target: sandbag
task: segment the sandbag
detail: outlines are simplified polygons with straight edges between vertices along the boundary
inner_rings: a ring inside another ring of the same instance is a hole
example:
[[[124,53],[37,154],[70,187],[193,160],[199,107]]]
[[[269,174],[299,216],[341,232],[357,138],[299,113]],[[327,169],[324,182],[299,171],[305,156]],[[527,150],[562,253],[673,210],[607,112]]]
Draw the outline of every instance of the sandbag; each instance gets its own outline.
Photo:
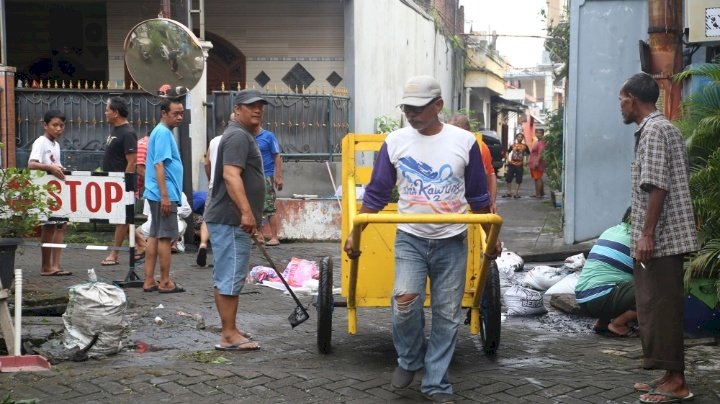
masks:
[[[578,282],[580,276],[579,272],[575,272],[566,276],[561,280],[554,285],[545,292],[546,295],[563,294],[575,294],[575,288]]]
[[[564,268],[569,269],[567,270],[577,271],[581,270],[584,265],[586,259],[584,255],[581,253],[569,257],[565,259],[564,264]]]
[[[511,287],[504,293],[503,298],[507,311],[507,315],[536,315],[545,314],[547,311],[543,304],[543,296],[540,292],[517,285]]]
[[[565,271],[561,268],[557,268],[549,266],[536,266],[526,273],[520,285],[540,291],[544,291],[551,287],[565,277],[566,275]]]
[[[522,271],[524,266],[524,260],[517,254],[513,252],[509,251],[503,251],[496,260],[496,264],[501,275],[506,274],[508,277],[514,272]]]
[[[67,350],[75,348],[83,349],[90,343],[96,333],[100,335],[98,340],[88,352],[88,356],[93,357],[114,354],[121,350],[123,337],[127,329],[127,323],[125,319],[125,312],[127,307],[126,296],[123,290],[116,286],[101,282],[90,282],[69,287],[69,301],[63,317],[64,328],[63,343]]]

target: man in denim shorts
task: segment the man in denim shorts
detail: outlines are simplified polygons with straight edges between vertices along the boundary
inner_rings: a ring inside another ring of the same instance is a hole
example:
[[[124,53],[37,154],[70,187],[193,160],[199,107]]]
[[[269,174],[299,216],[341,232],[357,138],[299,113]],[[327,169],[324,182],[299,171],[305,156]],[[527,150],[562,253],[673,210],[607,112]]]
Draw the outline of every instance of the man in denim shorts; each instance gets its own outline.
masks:
[[[256,233],[258,225],[261,221],[265,191],[265,184],[261,154],[256,142],[254,134],[261,124],[264,106],[267,102],[257,90],[242,90],[237,94],[233,110],[235,118],[224,131],[217,151],[216,162],[212,168],[215,172],[212,187],[212,199],[205,213],[205,219],[213,248],[214,267],[213,272],[214,296],[222,327],[220,342],[214,346],[216,350],[227,351],[244,351],[260,349],[260,344],[250,340],[250,335],[237,327],[236,322],[239,295],[243,287],[247,273],[252,236]]]

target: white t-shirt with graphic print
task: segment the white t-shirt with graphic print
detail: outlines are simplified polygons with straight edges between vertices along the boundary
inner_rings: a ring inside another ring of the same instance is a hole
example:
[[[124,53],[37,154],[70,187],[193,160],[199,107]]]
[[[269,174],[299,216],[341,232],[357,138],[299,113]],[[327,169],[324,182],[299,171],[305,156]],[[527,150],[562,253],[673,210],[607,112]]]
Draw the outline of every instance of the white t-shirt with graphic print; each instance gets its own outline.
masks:
[[[60,154],[60,146],[57,141],[53,141],[43,134],[33,142],[31,152],[29,157],[29,161],[37,161],[42,164],[61,165]]]

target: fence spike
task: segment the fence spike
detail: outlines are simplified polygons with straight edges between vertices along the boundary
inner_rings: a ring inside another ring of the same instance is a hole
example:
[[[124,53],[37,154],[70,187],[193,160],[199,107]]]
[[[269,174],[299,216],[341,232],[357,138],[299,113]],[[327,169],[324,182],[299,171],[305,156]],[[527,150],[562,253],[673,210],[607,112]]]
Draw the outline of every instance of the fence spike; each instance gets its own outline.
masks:
[[[109,80],[106,84],[106,89],[110,89],[110,82]]]
[[[239,91],[241,91],[242,87],[241,89],[241,84],[238,80],[236,90]]]
[[[58,82],[56,79],[54,82],[54,88],[58,89],[56,88],[58,88]]]
[[[224,82],[221,82],[221,91],[225,91],[225,86]]]

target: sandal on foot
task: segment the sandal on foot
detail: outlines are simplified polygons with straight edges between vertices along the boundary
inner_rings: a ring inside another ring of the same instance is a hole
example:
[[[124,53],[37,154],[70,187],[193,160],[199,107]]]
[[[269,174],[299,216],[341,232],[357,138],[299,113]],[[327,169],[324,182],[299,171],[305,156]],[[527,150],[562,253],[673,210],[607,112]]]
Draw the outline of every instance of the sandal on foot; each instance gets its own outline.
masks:
[[[663,392],[655,390],[652,390],[642,395],[644,396],[648,395],[655,396],[661,396],[663,399],[659,401],[653,400],[643,399],[641,395],[638,402],[647,404],[662,403],[678,403],[691,400],[694,398],[694,393],[689,392],[687,396],[682,397],[668,392]]]
[[[218,351],[252,351],[261,349],[260,345],[256,342],[252,341],[245,341],[240,343],[224,346],[219,344],[215,345],[214,349]]]
[[[47,273],[42,273],[41,271],[41,276],[68,276],[72,275],[72,272],[62,270],[58,270],[58,271]]]
[[[119,265],[119,261],[116,259],[106,259],[102,261],[101,260],[101,265],[104,266],[110,266]]]
[[[653,390],[658,387],[659,384],[653,381],[649,381],[651,382],[640,382],[636,383],[633,385],[633,389],[638,392],[645,393],[647,393]]]

